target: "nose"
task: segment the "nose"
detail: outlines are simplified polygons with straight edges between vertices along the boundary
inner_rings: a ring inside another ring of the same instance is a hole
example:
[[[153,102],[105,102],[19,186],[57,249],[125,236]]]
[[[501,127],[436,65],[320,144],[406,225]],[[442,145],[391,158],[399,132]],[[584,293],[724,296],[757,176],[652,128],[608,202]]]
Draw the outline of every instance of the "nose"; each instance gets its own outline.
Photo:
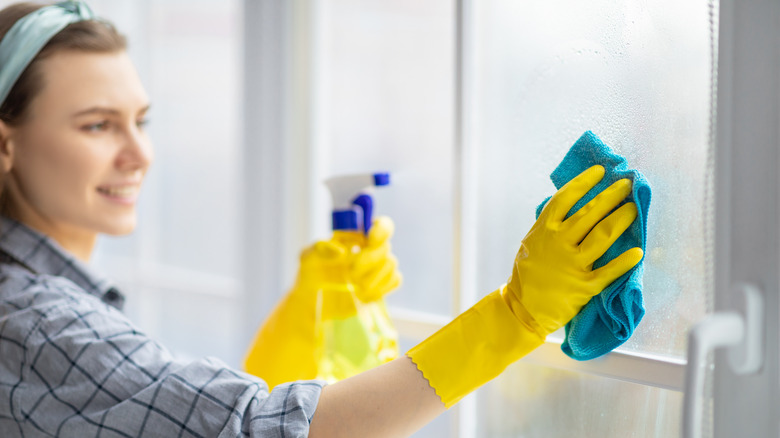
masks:
[[[153,147],[148,137],[144,131],[134,125],[133,128],[129,129],[126,133],[123,146],[117,158],[116,163],[117,168],[122,171],[135,171],[139,170],[144,171],[151,165],[154,157]]]

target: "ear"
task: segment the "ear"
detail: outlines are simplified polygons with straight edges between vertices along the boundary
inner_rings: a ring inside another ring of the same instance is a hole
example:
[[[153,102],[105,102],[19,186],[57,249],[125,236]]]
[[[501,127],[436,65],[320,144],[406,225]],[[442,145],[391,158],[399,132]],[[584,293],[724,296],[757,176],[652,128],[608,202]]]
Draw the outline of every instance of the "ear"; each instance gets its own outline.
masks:
[[[13,168],[14,152],[15,152],[13,135],[14,129],[4,121],[0,119],[0,172],[7,174]]]

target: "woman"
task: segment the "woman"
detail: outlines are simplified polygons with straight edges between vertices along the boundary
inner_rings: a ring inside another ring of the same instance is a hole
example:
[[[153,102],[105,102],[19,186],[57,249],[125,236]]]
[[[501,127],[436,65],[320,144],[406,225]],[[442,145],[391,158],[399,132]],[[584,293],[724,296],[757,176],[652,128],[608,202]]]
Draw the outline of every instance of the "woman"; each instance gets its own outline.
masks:
[[[327,386],[315,380],[281,384],[269,395],[264,381],[209,359],[193,362],[180,361],[140,331],[121,313],[123,295],[87,267],[98,233],[119,235],[131,232],[136,224],[135,204],[144,176],[154,157],[144,127],[148,98],[125,51],[125,41],[110,24],[95,18],[85,3],[65,2],[53,6],[12,5],[0,12],[0,160],[2,164],[2,216],[0,220],[0,436],[313,436],[408,436],[471,391],[500,373],[505,367],[543,343],[546,335],[566,324],[590,298],[642,260],[642,251],[635,247],[596,271],[591,266],[637,217],[634,203],[627,203],[610,214],[630,193],[631,181],[619,180],[566,220],[567,211],[603,177],[604,169],[596,165],[558,191],[523,241],[508,282],[403,357],[355,377]],[[303,253],[308,257],[334,257],[333,245],[318,243]],[[380,272],[387,260],[360,269]],[[374,227],[385,234],[373,239],[383,242],[390,238],[386,227]],[[303,266],[300,275],[309,275]]]

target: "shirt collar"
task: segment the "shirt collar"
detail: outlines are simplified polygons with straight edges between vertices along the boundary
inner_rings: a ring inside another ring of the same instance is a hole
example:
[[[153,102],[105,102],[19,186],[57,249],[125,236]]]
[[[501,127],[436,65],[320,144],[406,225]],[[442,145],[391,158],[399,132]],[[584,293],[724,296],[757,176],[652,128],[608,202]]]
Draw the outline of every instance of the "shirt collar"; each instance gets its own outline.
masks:
[[[0,250],[22,266],[36,274],[43,274],[66,277],[88,293],[97,297],[107,304],[122,310],[126,298],[111,282],[95,273],[85,264],[66,251],[51,238],[15,220],[4,216],[0,216]]]

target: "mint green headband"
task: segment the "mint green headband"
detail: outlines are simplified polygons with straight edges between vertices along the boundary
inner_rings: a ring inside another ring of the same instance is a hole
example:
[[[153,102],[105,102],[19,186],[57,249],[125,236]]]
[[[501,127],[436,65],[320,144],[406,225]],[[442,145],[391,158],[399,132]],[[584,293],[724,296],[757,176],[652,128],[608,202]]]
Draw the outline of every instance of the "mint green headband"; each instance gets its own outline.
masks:
[[[0,42],[0,106],[4,102],[13,86],[33,59],[51,38],[71,23],[87,20],[94,19],[94,14],[87,4],[79,0],[69,0],[41,8],[25,16],[16,22]]]

